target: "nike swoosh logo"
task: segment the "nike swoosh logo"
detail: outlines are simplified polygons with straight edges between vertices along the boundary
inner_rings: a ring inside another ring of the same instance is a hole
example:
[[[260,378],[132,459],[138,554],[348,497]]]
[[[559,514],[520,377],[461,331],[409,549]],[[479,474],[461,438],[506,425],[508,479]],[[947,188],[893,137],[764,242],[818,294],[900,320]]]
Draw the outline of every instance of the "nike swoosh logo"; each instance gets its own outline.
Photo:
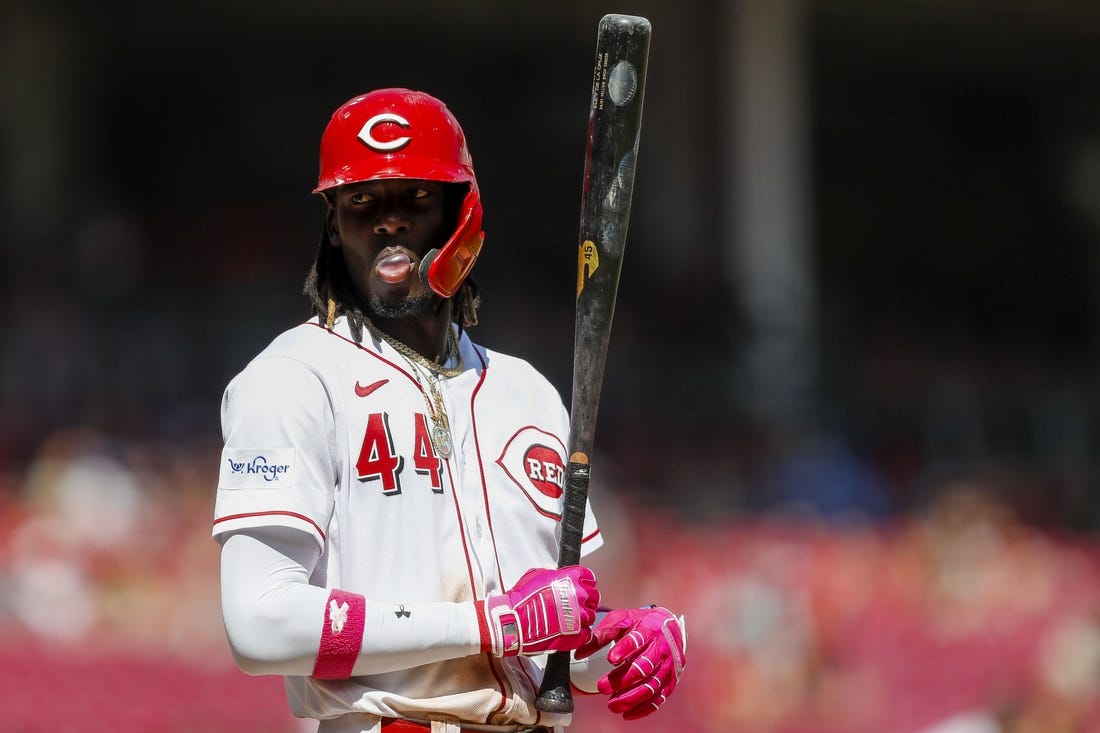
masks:
[[[389,379],[382,379],[364,387],[357,381],[354,388],[356,394],[360,397],[367,397],[379,388],[389,382]]]

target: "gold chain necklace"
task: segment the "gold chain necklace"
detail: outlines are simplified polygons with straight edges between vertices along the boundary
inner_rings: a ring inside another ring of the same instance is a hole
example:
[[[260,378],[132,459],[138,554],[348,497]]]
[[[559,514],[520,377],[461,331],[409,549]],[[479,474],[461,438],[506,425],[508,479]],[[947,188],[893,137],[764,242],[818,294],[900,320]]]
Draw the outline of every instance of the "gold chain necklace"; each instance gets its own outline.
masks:
[[[424,390],[419,371],[414,363],[406,359],[420,388],[433,423],[431,434],[431,441],[437,452],[444,460],[449,459],[453,452],[453,447],[448,417],[441,394],[435,381],[430,374],[426,376],[429,391]],[[432,395],[429,402],[428,392]]]
[[[444,363],[449,362],[453,355],[456,361],[456,366],[452,368],[447,368],[428,359],[402,342],[384,333],[368,320],[364,320],[365,324],[372,335],[388,344],[408,361],[410,360],[422,366],[430,372],[446,378],[450,378],[460,375],[464,370],[462,358],[454,328],[448,327],[448,339],[445,354]]]
[[[371,333],[393,347],[406,362],[423,396],[433,424],[430,437],[436,451],[445,461],[451,457],[453,450],[449,421],[441,394],[432,373],[439,377],[448,378],[459,375],[463,370],[462,358],[454,330],[450,328],[445,362],[450,360],[452,353],[458,364],[453,368],[445,368],[426,358],[403,343],[386,335],[367,320],[366,325]],[[429,371],[422,381],[419,365]],[[428,389],[424,390],[424,381],[427,381]]]

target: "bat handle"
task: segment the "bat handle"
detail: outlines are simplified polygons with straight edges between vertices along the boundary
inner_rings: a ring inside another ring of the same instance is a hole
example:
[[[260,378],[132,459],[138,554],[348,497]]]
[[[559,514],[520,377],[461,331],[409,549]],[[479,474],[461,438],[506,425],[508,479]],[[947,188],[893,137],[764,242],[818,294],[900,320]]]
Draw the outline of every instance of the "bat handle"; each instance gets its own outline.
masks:
[[[535,707],[542,712],[561,713],[572,713],[574,709],[574,703],[571,690],[570,673],[571,656],[569,652],[554,652],[548,657],[542,684],[535,702]]]
[[[591,470],[588,454],[579,451],[571,454],[566,469],[557,563],[559,568],[575,565],[580,562],[583,533]]]
[[[566,471],[566,481],[558,562],[559,567],[574,565],[580,561],[580,551],[590,475],[589,457],[584,452],[578,452],[571,455]],[[571,656],[569,652],[556,652],[549,655],[535,705],[539,711],[557,713],[572,713],[574,706],[571,689],[570,674]]]

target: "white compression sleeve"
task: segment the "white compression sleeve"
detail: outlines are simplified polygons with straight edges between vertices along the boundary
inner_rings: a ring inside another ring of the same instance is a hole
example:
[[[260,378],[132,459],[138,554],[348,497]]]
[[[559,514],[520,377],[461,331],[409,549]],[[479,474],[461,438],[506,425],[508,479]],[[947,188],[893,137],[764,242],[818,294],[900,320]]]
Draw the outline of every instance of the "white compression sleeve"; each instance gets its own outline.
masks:
[[[232,533],[224,541],[221,553],[221,585],[223,618],[229,643],[240,668],[248,674],[271,674],[305,676],[313,675],[331,590],[308,584],[309,574],[321,555],[314,539],[304,532],[284,527],[269,527]],[[482,646],[474,602],[405,604],[403,608],[396,603],[366,599],[361,649],[351,674],[357,675],[376,674],[479,653]]]

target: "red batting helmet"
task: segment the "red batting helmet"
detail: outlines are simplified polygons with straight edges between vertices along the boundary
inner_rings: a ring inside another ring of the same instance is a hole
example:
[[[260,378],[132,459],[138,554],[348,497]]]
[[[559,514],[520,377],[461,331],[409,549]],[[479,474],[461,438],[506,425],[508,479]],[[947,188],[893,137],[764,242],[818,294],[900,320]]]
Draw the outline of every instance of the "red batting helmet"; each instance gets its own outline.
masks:
[[[443,103],[427,93],[398,88],[377,90],[351,99],[335,111],[322,136],[320,148],[320,172],[315,194],[348,183],[383,179],[404,178],[466,184],[468,189],[461,206],[455,231],[442,248],[428,253],[421,263],[421,273],[433,291],[444,297],[452,297],[472,267],[483,244],[482,207],[471,159],[460,124]]]

